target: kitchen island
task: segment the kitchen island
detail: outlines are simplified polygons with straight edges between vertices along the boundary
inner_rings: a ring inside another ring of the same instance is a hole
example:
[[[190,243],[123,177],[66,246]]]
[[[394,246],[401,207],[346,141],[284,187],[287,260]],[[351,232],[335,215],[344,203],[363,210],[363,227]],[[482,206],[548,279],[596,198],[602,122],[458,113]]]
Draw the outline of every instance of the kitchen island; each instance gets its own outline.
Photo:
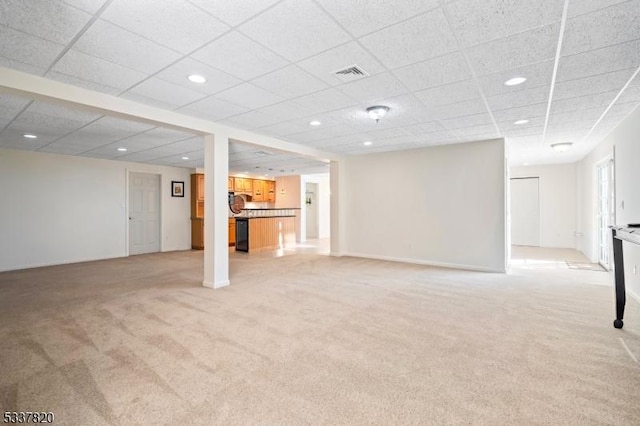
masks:
[[[296,235],[295,231],[296,223],[296,209],[247,209],[239,216],[235,216],[236,224],[236,251],[250,252],[259,250],[282,249],[295,246],[296,242]]]

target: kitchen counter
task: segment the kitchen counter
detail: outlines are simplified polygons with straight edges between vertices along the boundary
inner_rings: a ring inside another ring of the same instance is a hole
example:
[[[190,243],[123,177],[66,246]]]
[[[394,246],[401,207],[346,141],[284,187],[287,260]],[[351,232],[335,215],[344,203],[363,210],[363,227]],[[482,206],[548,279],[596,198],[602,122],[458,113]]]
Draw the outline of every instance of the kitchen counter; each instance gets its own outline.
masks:
[[[244,216],[235,218],[236,228],[236,251],[250,252],[255,250],[278,249],[295,246],[296,236],[296,215],[279,215],[277,216]]]

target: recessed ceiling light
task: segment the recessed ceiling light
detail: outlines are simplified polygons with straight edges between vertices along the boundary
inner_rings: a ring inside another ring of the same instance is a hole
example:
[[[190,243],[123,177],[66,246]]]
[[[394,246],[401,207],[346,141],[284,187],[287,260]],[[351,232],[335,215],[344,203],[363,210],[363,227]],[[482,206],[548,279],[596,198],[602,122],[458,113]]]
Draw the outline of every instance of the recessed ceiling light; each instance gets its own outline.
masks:
[[[248,174],[250,172],[246,171],[241,172],[244,174]]]
[[[24,134],[23,137],[25,138],[32,139],[36,139],[37,137],[36,135],[30,134]]]
[[[188,156],[184,156],[180,158],[183,160],[189,160],[189,157]]]
[[[509,86],[513,86],[521,84],[528,80],[524,77],[514,77],[504,82],[505,85]]]
[[[370,141],[366,141],[362,143],[364,144],[362,145],[366,146],[370,146],[374,143]]]
[[[205,77],[201,75],[193,74],[186,77],[192,82],[201,84],[206,82],[207,81]]]
[[[127,148],[121,147],[116,149],[118,150],[116,151],[125,152],[127,151]]]
[[[561,142],[563,143],[559,143],[551,144],[551,148],[559,152],[563,152],[567,151],[572,147],[573,143],[571,142]]]
[[[309,122],[309,125],[314,126],[320,126],[322,123],[321,122],[317,120],[312,120],[314,121]]]
[[[529,120],[523,119],[519,120],[518,120],[513,123],[516,125],[520,125],[525,124],[529,122]]]

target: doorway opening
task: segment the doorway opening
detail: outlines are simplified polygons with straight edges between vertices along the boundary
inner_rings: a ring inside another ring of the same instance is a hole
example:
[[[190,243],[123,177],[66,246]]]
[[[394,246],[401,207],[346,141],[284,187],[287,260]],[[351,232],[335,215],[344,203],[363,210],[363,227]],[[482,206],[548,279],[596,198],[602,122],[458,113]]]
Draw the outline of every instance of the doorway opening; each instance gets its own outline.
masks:
[[[611,233],[609,226],[615,224],[615,219],[614,162],[613,158],[610,158],[597,165],[597,182],[598,206],[597,213],[598,239],[598,261],[606,270],[612,270],[611,241]]]
[[[305,190],[305,199],[306,221],[306,239],[319,239],[319,223],[318,192],[318,183],[311,182],[307,182]]]
[[[510,180],[511,194],[511,245],[540,247],[540,214],[539,177],[531,177],[529,178],[513,178]]]
[[[130,172],[129,178],[129,255],[133,255],[156,252],[160,252],[160,175],[154,174]]]

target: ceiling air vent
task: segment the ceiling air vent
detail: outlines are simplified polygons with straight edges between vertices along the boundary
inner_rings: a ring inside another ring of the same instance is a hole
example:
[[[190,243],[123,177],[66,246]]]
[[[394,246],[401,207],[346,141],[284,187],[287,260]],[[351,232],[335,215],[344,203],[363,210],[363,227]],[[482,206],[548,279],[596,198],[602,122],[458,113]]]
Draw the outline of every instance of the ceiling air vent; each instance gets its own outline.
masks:
[[[362,68],[355,64],[350,66],[336,71],[332,73],[341,80],[345,82],[353,81],[362,78],[369,76],[369,74]]]

